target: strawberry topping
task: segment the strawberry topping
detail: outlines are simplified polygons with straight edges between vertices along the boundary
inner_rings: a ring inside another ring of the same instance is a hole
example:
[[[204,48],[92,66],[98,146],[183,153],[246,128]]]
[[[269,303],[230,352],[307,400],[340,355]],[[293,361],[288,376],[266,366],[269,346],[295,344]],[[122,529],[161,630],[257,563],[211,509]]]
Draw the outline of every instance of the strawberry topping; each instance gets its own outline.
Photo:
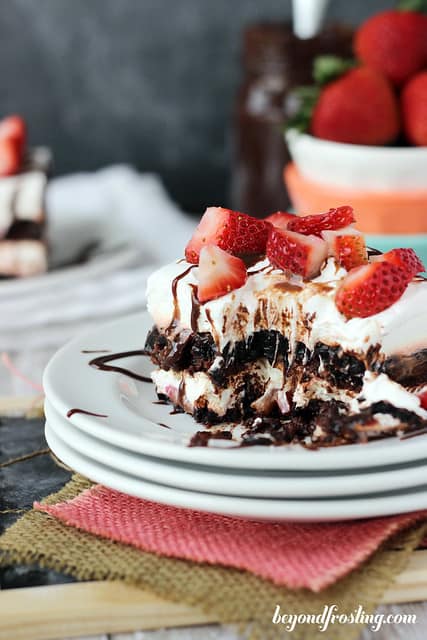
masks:
[[[270,223],[264,220],[259,220],[248,215],[220,207],[208,207],[185,250],[186,261],[196,264],[199,262],[200,250],[207,245],[214,245],[233,255],[241,256],[261,253],[265,253],[266,245]]]
[[[413,249],[409,248],[396,248],[378,257],[378,261],[384,261],[399,267],[405,272],[408,280],[410,280],[418,273],[425,271],[425,267]]]
[[[216,246],[209,245],[202,248],[200,252],[199,266],[197,271],[198,287],[197,293],[199,301],[202,303],[218,298],[241,286],[246,282],[247,276],[246,268],[244,262],[239,258],[233,256]]]
[[[323,230],[336,230],[347,226],[355,222],[353,208],[349,206],[341,206],[337,208],[332,208],[326,213],[315,215],[309,215],[301,217],[296,217],[288,223],[288,229],[304,235],[311,235],[320,236]]]
[[[308,278],[316,276],[319,272],[322,264],[327,256],[327,245],[325,241],[315,236],[307,236],[287,230],[283,230],[273,227],[271,227],[267,243],[267,256],[272,264],[277,267]]]
[[[9,176],[18,173],[21,165],[22,156],[21,149],[16,140],[12,138],[0,138],[0,176]]]
[[[349,271],[353,268],[360,266],[368,262],[368,258],[364,236],[356,230],[350,227],[337,231],[328,231],[322,232],[322,236],[328,244],[330,255],[333,255],[339,264]]]
[[[399,267],[386,261],[378,261],[354,269],[344,278],[336,294],[336,305],[339,311],[348,318],[357,317],[367,317],[379,313],[394,304],[403,294],[408,284],[406,273]]]
[[[289,222],[295,219],[296,215],[286,212],[278,211],[270,215],[265,219],[277,228],[287,230]]]
[[[423,409],[427,409],[427,388],[420,393],[417,394],[420,400],[420,404]]]

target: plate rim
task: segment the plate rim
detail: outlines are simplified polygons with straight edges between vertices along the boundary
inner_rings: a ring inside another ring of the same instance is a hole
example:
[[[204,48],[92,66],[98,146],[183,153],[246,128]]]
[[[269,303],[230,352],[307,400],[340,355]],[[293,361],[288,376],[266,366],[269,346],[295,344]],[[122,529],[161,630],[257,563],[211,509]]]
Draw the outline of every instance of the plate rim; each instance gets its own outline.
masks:
[[[298,500],[247,498],[225,496],[201,493],[163,486],[120,473],[72,450],[55,433],[51,426],[46,422],[45,431],[46,439],[50,448],[65,463],[92,480],[117,491],[140,498],[177,507],[241,518],[278,521],[325,522],[372,518],[411,512],[425,508],[406,495],[397,496],[401,500],[399,507],[392,506],[396,496],[388,496],[379,500],[377,497],[358,500],[359,506],[353,512],[349,506],[353,501],[353,508],[356,502],[345,498],[337,500]],[[324,508],[321,514],[316,515],[319,505],[334,507],[328,511]],[[427,490],[419,494],[427,502]],[[145,494],[141,496],[141,487]]]
[[[233,475],[227,474],[227,468],[216,467],[196,468],[201,465],[194,464],[185,469],[178,467],[180,461],[167,461],[159,458],[155,459],[116,447],[87,434],[70,424],[47,400],[45,404],[45,414],[47,422],[64,443],[79,453],[90,451],[90,456],[94,461],[122,472],[127,472],[141,479],[189,490],[203,486],[203,493],[218,493],[231,496],[277,498],[304,498],[337,497],[364,495],[402,488],[413,488],[426,484],[421,480],[417,482],[414,476],[419,475],[423,467],[427,468],[427,459],[424,465],[414,465],[405,469],[390,469],[385,468],[369,472],[330,476],[324,475],[287,477],[285,471],[282,478],[278,475],[266,477],[251,477],[250,472],[244,469],[236,470]],[[292,489],[286,494],[284,488],[273,491],[274,487],[285,484]],[[333,492],[330,485],[335,482],[339,489],[338,493]],[[173,475],[173,482],[165,481],[168,473]],[[412,479],[405,484],[405,475]],[[239,489],[230,489],[237,482]],[[380,488],[374,483],[381,479]],[[122,461],[115,463],[115,458]],[[375,479],[372,485],[373,475]]]

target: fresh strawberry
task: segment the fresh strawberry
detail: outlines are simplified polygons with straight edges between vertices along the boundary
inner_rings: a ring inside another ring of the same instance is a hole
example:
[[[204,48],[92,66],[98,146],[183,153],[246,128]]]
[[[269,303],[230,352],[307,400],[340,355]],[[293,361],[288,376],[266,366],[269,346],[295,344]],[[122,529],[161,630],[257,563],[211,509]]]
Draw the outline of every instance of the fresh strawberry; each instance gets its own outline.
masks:
[[[326,230],[334,230],[346,227],[355,221],[352,207],[348,206],[341,206],[337,208],[331,208],[327,213],[312,215],[300,216],[294,216],[292,220],[288,223],[288,229],[304,235],[315,235],[320,237],[322,232]]]
[[[359,67],[349,71],[337,79],[326,84],[322,90],[312,112],[310,127],[311,133],[316,137],[338,142],[371,145],[381,145],[393,141],[399,133],[399,119],[397,99],[387,79],[374,70],[366,67]]]
[[[417,394],[420,400],[420,404],[422,408],[427,410],[427,389],[426,389],[421,392]]]
[[[21,165],[21,151],[19,146],[15,140],[11,138],[0,139],[0,176],[9,176],[18,173]]]
[[[338,263],[348,271],[354,268],[367,263],[368,259],[365,241],[363,234],[350,227],[335,231],[326,231],[322,232],[322,236],[327,243],[329,248],[329,254],[334,256]]]
[[[318,275],[321,266],[327,257],[327,243],[320,238],[313,235],[304,235],[287,230],[283,230],[273,227],[269,231],[266,253],[271,263],[278,268],[302,275],[307,278],[311,278]]]
[[[281,211],[277,211],[277,212],[270,215],[264,219],[277,228],[287,230],[289,222],[295,219],[295,215],[290,213]]]
[[[385,75],[391,81],[397,85],[402,84],[418,71],[425,67],[427,62],[427,18],[421,13],[414,11],[387,10],[368,18],[359,28],[356,33],[354,43],[354,50],[357,57],[366,65]]]
[[[404,271],[409,282],[416,274],[425,271],[425,267],[413,249],[409,248],[397,248],[399,249],[394,249],[377,257],[377,261],[384,261],[394,265],[400,268]]]
[[[401,109],[403,122],[403,126],[407,139],[413,144],[419,146],[427,146],[427,71],[423,71],[414,76],[404,87],[401,94]]]
[[[0,139],[7,138],[12,138],[18,141],[22,148],[25,146],[27,134],[26,124],[22,117],[16,115],[12,115],[7,117],[0,121]]]
[[[265,252],[266,245],[270,223],[264,220],[259,220],[248,215],[220,207],[208,207],[185,250],[186,260],[197,265],[201,248],[207,245],[215,245],[231,254],[239,256],[261,253]]]
[[[222,296],[237,288],[241,287],[246,281],[247,277],[247,271],[244,263],[241,259],[231,255],[218,247],[213,245],[207,245],[202,248],[200,252],[199,266],[197,271],[198,287],[197,293],[199,301],[203,303]]]
[[[354,269],[344,278],[337,292],[335,301],[339,311],[348,318],[357,317],[367,317],[379,313],[394,304],[403,294],[408,284],[408,280],[404,271],[395,265],[387,262],[375,262]]]

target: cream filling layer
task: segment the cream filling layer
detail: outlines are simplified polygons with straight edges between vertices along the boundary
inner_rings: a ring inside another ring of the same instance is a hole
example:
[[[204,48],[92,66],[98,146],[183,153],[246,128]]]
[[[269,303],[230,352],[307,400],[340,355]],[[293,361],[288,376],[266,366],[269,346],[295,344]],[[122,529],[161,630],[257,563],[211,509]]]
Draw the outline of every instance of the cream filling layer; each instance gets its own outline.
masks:
[[[309,282],[303,282],[299,276],[290,276],[279,270],[273,268],[267,260],[254,265],[248,272],[248,279],[244,286],[221,297],[201,305],[194,315],[194,288],[197,283],[197,268],[184,261],[169,264],[152,274],[148,280],[147,293],[148,309],[159,330],[164,331],[175,321],[176,331],[193,328],[200,332],[210,332],[221,351],[227,343],[240,341],[259,329],[277,330],[288,338],[291,356],[297,341],[304,342],[310,350],[318,341],[330,346],[341,346],[344,350],[360,354],[366,353],[371,346],[380,345],[384,355],[411,353],[427,347],[427,280],[413,280],[403,295],[397,302],[381,313],[365,318],[346,319],[338,310],[335,304],[335,293],[346,271],[329,258],[319,277]],[[174,297],[172,283],[176,277],[176,289]],[[180,275],[189,269],[188,273],[179,279]]]

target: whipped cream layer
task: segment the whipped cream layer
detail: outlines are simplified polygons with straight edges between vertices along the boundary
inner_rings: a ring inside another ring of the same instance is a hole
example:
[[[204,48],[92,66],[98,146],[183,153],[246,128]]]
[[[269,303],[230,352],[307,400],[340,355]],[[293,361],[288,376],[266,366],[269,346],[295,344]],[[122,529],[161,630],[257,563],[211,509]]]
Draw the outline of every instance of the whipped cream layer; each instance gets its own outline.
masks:
[[[347,272],[330,257],[320,275],[312,281],[304,282],[299,276],[289,275],[272,267],[268,260],[259,262],[248,269],[248,279],[244,286],[212,301],[199,305],[195,296],[197,284],[197,267],[182,260],[165,266],[151,275],[148,281],[147,292],[148,309],[158,329],[162,332],[169,328],[178,333],[184,329],[211,333],[219,349],[223,350],[226,344],[243,340],[250,334],[259,330],[277,330],[288,338],[291,358],[297,341],[304,342],[310,350],[319,342],[332,346],[339,346],[348,351],[360,354],[366,353],[372,347],[379,345],[385,356],[396,354],[409,354],[427,347],[427,281],[415,279],[411,282],[402,297],[385,311],[367,318],[353,318],[349,320],[338,311],[334,300],[337,288]]]

